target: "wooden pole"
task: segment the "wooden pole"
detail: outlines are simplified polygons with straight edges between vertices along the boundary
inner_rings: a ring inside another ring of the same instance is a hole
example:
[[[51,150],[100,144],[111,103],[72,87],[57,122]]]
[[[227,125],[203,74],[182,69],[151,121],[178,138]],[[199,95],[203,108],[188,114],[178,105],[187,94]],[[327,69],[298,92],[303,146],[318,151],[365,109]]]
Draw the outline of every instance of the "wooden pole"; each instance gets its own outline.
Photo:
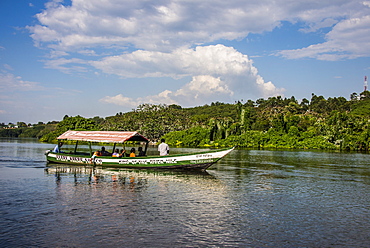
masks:
[[[77,139],[74,151],[74,154],[76,154],[78,144],[78,140]]]
[[[145,147],[144,154],[147,155],[147,150],[149,142],[150,141],[147,141]]]
[[[92,156],[93,155],[92,146],[91,142],[89,142],[90,156]]]

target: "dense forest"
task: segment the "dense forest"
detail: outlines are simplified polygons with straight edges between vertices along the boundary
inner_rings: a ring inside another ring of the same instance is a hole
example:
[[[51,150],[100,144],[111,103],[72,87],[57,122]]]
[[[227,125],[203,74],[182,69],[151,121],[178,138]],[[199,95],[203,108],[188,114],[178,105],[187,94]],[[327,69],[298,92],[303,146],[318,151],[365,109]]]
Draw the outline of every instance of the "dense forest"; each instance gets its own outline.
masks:
[[[171,146],[200,147],[220,147],[231,146],[265,148],[327,149],[363,150],[368,151],[370,147],[370,93],[366,91],[360,94],[353,93],[348,100],[343,97],[326,98],[313,94],[310,100],[304,99],[300,102],[293,98],[272,97],[255,101],[239,101],[233,104],[217,102],[192,108],[183,108],[178,105],[160,105],[144,104],[131,111],[104,118],[97,117],[91,118],[64,116],[63,120],[46,124],[28,125],[24,123],[18,123],[17,128],[10,128],[3,124],[0,130],[0,137],[35,137],[44,142],[56,142],[57,136],[68,130],[108,130],[137,131],[156,143],[163,136]]]

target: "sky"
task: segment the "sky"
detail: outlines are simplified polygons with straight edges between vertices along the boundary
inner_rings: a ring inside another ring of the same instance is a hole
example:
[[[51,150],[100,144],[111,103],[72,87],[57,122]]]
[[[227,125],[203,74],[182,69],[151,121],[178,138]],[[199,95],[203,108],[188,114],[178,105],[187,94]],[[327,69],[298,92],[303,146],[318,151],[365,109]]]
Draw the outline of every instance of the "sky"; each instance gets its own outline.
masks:
[[[361,93],[364,89],[364,76],[370,75],[370,1],[364,0],[257,0],[158,0],[154,1],[142,0],[50,0],[0,0],[0,123],[36,123],[62,120],[65,115],[73,116],[80,115],[86,118],[111,116],[121,112],[125,113],[144,103],[159,104],[177,104],[184,108],[199,106],[216,102],[232,103],[276,96],[295,97],[299,102],[304,98],[310,100],[312,95],[349,98],[352,93]]]

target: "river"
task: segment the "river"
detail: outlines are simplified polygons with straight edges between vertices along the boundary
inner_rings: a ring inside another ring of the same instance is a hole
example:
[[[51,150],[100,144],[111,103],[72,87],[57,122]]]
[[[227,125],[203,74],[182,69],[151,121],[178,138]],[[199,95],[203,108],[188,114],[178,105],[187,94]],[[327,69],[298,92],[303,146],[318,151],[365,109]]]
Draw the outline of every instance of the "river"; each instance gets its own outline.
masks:
[[[48,166],[43,153],[54,145],[40,143],[31,139],[2,139],[0,141],[0,247],[370,247],[370,154],[357,153],[306,151],[235,150],[204,173],[194,173],[148,170],[119,170],[69,166]],[[187,152],[195,149],[177,148],[170,152]]]

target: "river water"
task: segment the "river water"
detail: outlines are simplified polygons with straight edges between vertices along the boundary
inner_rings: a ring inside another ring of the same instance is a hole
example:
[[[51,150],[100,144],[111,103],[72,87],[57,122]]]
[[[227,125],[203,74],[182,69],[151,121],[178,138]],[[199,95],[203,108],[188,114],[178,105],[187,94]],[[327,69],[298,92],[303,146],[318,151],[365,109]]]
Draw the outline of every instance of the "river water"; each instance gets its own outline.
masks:
[[[147,170],[115,170],[85,167],[47,165],[43,152],[54,145],[40,143],[31,139],[0,139],[0,247],[370,247],[370,154],[303,151],[235,150],[204,173],[193,173]],[[171,149],[172,152],[187,152],[195,149]]]

